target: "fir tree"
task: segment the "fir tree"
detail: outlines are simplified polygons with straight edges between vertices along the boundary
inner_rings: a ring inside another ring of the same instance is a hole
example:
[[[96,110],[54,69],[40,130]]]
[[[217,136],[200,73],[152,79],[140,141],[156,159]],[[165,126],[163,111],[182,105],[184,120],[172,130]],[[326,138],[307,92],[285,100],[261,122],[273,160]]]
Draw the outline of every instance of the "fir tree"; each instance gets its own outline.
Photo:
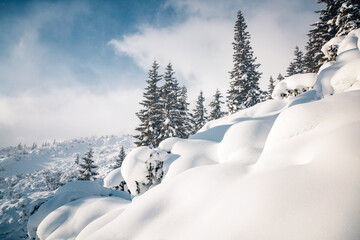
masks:
[[[229,112],[233,113],[241,109],[249,107],[259,102],[260,88],[259,90],[258,84],[261,74],[257,69],[261,64],[255,64],[256,59],[253,55],[253,51],[250,45],[250,34],[246,31],[247,27],[246,23],[241,11],[238,11],[237,18],[234,29],[234,42],[232,43],[234,52],[233,59],[234,66],[230,74],[230,88],[227,93],[227,100]]]
[[[143,94],[144,100],[140,103],[144,108],[135,114],[139,119],[141,121],[140,125],[135,129],[140,133],[134,137],[139,140],[134,143],[138,146],[146,146],[157,147],[161,139],[159,138],[160,134],[161,125],[163,121],[163,105],[160,96],[160,89],[157,84],[161,80],[161,76],[158,72],[159,65],[154,61],[151,69],[148,73],[148,77],[147,81],[148,85],[145,89],[145,91]]]
[[[209,120],[214,120],[223,117],[225,114],[225,112],[221,111],[221,104],[225,104],[223,103],[225,102],[221,101],[222,96],[220,91],[218,90],[216,90],[216,93],[212,96],[214,97],[213,101],[211,101],[209,105],[211,109],[210,115],[209,116]]]
[[[303,56],[303,54],[301,50],[296,45],[294,53],[295,57],[291,63],[290,64],[287,70],[287,77],[297,74],[302,73],[304,73]]]
[[[79,154],[76,154],[75,164],[78,165],[79,165],[80,161],[80,157]]]
[[[177,137],[181,135],[182,127],[182,118],[180,110],[181,107],[178,99],[181,93],[181,90],[175,77],[174,76],[174,71],[172,67],[171,63],[169,63],[166,69],[164,76],[165,83],[161,89],[161,97],[163,105],[164,115],[164,120],[162,123],[161,130],[160,141],[170,137]]]
[[[124,160],[126,156],[124,149],[124,147],[122,146],[118,156],[117,156],[115,160],[116,160],[116,165],[115,163],[114,169],[120,168],[121,167]]]
[[[82,159],[83,161],[84,162],[79,164],[79,165],[81,169],[79,171],[80,175],[78,179],[79,180],[89,181],[90,180],[95,180],[96,178],[95,176],[99,174],[94,170],[98,167],[94,164],[93,155],[93,150],[90,146],[89,150]]]
[[[191,118],[190,113],[188,108],[189,104],[187,101],[187,89],[184,85],[180,90],[180,93],[177,99],[178,101],[178,110],[181,117],[179,122],[178,123],[178,133],[177,137],[182,138],[188,138],[192,131]]]
[[[192,120],[193,130],[192,134],[196,133],[207,121],[207,115],[206,117],[207,111],[204,105],[205,98],[203,97],[203,93],[201,90],[196,103],[196,107],[197,108],[193,109]]]
[[[268,99],[272,99],[272,95],[275,85],[274,86],[274,81],[272,77],[273,76],[270,76],[268,88]]]
[[[280,81],[284,80],[284,78],[281,74],[280,72],[277,78],[278,82],[282,82]]]
[[[360,4],[358,0],[318,0],[318,3],[326,3],[326,8],[315,12],[319,14],[319,20],[310,26],[314,27],[308,32],[309,39],[306,46],[306,52],[304,62],[306,72],[317,72],[322,64],[326,62],[335,60],[337,50],[336,46],[332,46],[329,50],[327,59],[321,50],[322,46],[335,36],[342,36],[347,34],[352,30],[360,28]]]
[[[337,10],[337,16],[335,22],[336,27],[337,25],[337,31],[335,36],[341,36],[346,35],[351,31],[360,28],[360,2],[357,0],[340,0],[340,6]]]

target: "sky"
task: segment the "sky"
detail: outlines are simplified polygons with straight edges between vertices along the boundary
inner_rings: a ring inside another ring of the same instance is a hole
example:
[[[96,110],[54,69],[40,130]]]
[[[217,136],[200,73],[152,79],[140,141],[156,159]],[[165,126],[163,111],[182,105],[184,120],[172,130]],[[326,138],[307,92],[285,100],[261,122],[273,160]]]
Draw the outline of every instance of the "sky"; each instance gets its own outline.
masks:
[[[0,147],[13,146],[19,143],[30,145],[34,142],[39,145],[45,141],[62,140],[81,137],[120,134],[134,134],[134,128],[140,123],[134,114],[139,110],[143,90],[146,86],[147,73],[153,61],[159,61],[161,74],[169,62],[173,64],[176,79],[188,88],[189,101],[193,104],[201,89],[208,103],[218,88],[225,97],[229,84],[229,72],[232,67],[232,50],[233,32],[237,10],[243,11],[251,38],[251,44],[262,74],[259,87],[266,90],[270,75],[275,77],[280,73],[285,75],[287,66],[293,58],[293,52],[296,45],[303,49],[307,40],[307,32],[311,29],[310,24],[316,21],[318,16],[313,12],[322,8],[315,0],[229,0],[225,1],[209,0],[109,0],[105,1],[97,0],[52,1],[0,0],[0,85]]]

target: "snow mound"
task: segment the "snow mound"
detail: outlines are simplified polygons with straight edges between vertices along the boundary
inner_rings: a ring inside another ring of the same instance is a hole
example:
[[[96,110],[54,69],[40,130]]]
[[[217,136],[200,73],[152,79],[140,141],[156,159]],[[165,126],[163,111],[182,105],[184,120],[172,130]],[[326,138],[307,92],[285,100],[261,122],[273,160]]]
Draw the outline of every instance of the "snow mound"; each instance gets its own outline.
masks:
[[[337,57],[335,62],[331,64],[327,64],[327,68],[322,68],[319,74],[318,79],[314,86],[317,92],[319,97],[330,95],[336,93],[341,93],[345,91],[350,90],[360,89],[360,29],[358,29],[350,32],[347,36],[343,37],[339,37],[333,40],[331,40],[324,46],[323,50],[327,52],[327,48],[335,43],[338,47]]]
[[[297,74],[286,78],[277,84],[276,85],[274,89],[272,94],[272,98],[276,99],[283,98],[290,96],[295,96],[304,92],[312,88],[317,79],[317,74],[313,73],[306,73],[304,74]]]
[[[34,214],[30,216],[27,227],[30,238],[35,238],[37,229],[40,223],[52,212],[58,208],[68,203],[85,197],[92,196],[110,196],[114,195],[122,198],[127,200],[131,199],[130,195],[124,192],[119,191],[115,191],[101,186],[96,182],[88,181],[75,181],[67,184],[61,187],[56,191],[55,196],[46,202],[42,204],[39,208]]]
[[[125,181],[130,192],[134,195],[140,194],[146,191],[152,185],[159,183],[163,175],[163,169],[162,171],[163,162],[166,160],[168,153],[159,149],[152,149],[146,146],[142,146],[135,149],[128,154],[125,158],[121,168],[121,173]]]
[[[104,187],[109,188],[113,188],[119,186],[122,181],[124,181],[124,179],[121,173],[121,168],[117,168],[109,173],[104,179]]]
[[[352,39],[344,38],[339,44],[340,51],[336,63],[323,67],[318,74],[301,74],[285,80],[286,88],[296,89],[300,86],[315,87],[301,95],[281,100],[281,85],[278,90],[277,99],[264,102],[248,109],[209,123],[187,140],[173,139],[167,140],[157,149],[142,147],[134,149],[124,161],[121,172],[131,191],[137,197],[123,209],[123,201],[113,205],[114,210],[85,215],[84,230],[67,224],[80,216],[76,211],[86,212],[92,210],[95,199],[79,201],[59,209],[45,219],[40,231],[42,239],[53,236],[58,239],[76,236],[76,239],[205,239],[237,239],[260,240],[265,239],[292,240],[314,239],[318,240],[341,239],[360,239],[358,227],[360,223],[360,150],[359,146],[360,132],[360,91],[357,87],[357,63],[359,48],[358,30],[351,33]],[[347,65],[349,71],[340,70]],[[159,166],[159,172],[154,171]]]
[[[91,229],[91,225],[99,227],[103,219],[107,219],[108,214],[112,215],[111,212],[116,211],[117,214],[121,214],[122,211],[129,202],[121,198],[113,197],[101,197],[97,196],[95,197],[88,197],[77,200],[62,206],[49,214],[39,225],[37,233],[40,239],[74,239],[79,235],[85,238],[94,230],[90,231],[86,229],[89,224]]]

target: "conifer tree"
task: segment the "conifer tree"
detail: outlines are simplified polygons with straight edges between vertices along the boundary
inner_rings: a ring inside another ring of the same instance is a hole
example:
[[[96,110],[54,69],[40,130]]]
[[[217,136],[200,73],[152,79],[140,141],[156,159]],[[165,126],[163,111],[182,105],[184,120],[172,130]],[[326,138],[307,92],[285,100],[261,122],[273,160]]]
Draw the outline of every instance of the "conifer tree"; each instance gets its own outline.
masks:
[[[160,134],[161,125],[164,119],[163,114],[163,104],[160,97],[160,89],[157,84],[161,80],[161,76],[158,72],[159,66],[156,61],[154,61],[151,69],[148,73],[148,78],[146,81],[148,84],[143,94],[144,100],[140,103],[144,108],[135,114],[139,119],[141,121],[140,125],[135,129],[140,133],[134,137],[139,140],[134,143],[138,146],[146,146],[157,147],[161,139],[159,138]]]
[[[196,107],[197,108],[193,109],[192,120],[192,125],[193,129],[192,134],[195,134],[200,128],[204,126],[207,121],[207,115],[206,117],[207,111],[204,105],[205,97],[204,99],[203,93],[204,92],[200,91],[200,96],[199,94],[198,99],[196,102]]]
[[[280,72],[277,78],[278,82],[281,82],[284,78],[281,74]]]
[[[116,165],[115,163],[114,169],[120,168],[121,167],[124,160],[126,156],[124,149],[124,147],[122,146],[118,156],[117,156],[115,160],[116,160]]]
[[[360,28],[360,2],[357,0],[340,0],[340,6],[337,10],[337,15],[335,20],[335,24],[337,27],[337,31],[335,36],[341,36],[346,35],[351,31]]]
[[[237,18],[234,29],[234,42],[232,43],[234,52],[233,57],[233,62],[234,66],[230,74],[230,88],[227,93],[227,100],[229,112],[233,113],[241,109],[249,107],[259,102],[260,88],[259,90],[258,84],[261,74],[257,69],[260,65],[255,63],[256,59],[253,55],[253,51],[250,45],[250,34],[246,31],[247,27],[246,23],[241,11],[238,11]]]
[[[272,95],[275,85],[274,86],[274,81],[272,77],[273,76],[270,76],[268,88],[268,99],[272,99]]]
[[[80,157],[79,154],[76,154],[75,164],[78,165],[79,165],[80,161]]]
[[[93,155],[93,149],[90,147],[88,151],[82,159],[83,161],[84,162],[79,164],[80,168],[79,172],[80,174],[78,180],[85,180],[83,181],[95,180],[96,178],[95,176],[99,174],[94,170],[98,167],[94,164]]]
[[[176,137],[181,135],[182,122],[182,118],[180,110],[181,106],[180,107],[178,99],[180,96],[181,90],[175,77],[174,76],[174,71],[172,67],[171,63],[169,63],[166,69],[164,76],[165,83],[161,89],[161,97],[163,105],[164,119],[161,126],[161,132],[160,139],[163,140],[170,137]]]
[[[223,117],[225,114],[225,112],[221,111],[221,104],[224,104],[224,102],[220,99],[224,96],[222,96],[220,91],[217,89],[215,94],[212,96],[214,97],[213,101],[211,101],[209,105],[211,109],[211,111],[209,115],[209,120],[214,120]]]
[[[302,73],[304,73],[303,56],[303,54],[301,50],[296,45],[294,53],[295,57],[291,63],[290,64],[287,70],[287,77],[297,74]]]
[[[306,46],[306,52],[304,62],[306,72],[317,72],[322,64],[326,62],[335,60],[337,50],[334,46],[329,49],[328,57],[327,59],[321,50],[322,46],[335,36],[342,36],[347,34],[352,30],[360,28],[360,4],[358,0],[318,0],[318,3],[326,3],[326,8],[315,12],[319,14],[319,20],[310,26],[314,27],[308,32],[309,39]]]
[[[180,92],[178,98],[177,97],[178,103],[178,110],[181,117],[179,122],[178,123],[178,133],[177,137],[182,138],[188,138],[192,131],[191,118],[190,113],[188,108],[189,104],[187,101],[187,88],[184,86],[180,88]]]

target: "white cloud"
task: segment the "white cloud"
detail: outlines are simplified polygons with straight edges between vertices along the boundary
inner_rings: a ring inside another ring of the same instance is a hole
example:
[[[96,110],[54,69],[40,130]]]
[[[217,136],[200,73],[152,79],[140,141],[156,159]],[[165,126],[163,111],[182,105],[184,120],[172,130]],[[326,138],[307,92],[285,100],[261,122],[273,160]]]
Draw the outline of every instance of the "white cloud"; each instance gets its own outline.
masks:
[[[293,50],[296,45],[304,46],[307,40],[306,34],[309,29],[309,25],[317,16],[310,11],[300,11],[301,0],[288,3],[284,0],[270,1],[259,1],[252,3],[256,9],[252,9],[249,2],[237,0],[223,2],[198,0],[194,1],[175,1],[169,0],[165,6],[171,6],[180,11],[185,11],[188,15],[187,20],[165,28],[157,29],[150,26],[143,26],[139,33],[125,36],[121,39],[113,39],[108,43],[114,46],[119,54],[126,54],[133,58],[138,65],[145,70],[149,69],[154,58],[164,66],[168,61],[172,62],[178,77],[184,80],[189,88],[190,97],[194,98],[198,93],[200,89],[204,90],[206,96],[210,97],[218,87],[224,94],[229,84],[229,72],[232,67],[232,53],[233,29],[237,9],[244,10],[249,32],[252,37],[251,44],[261,66],[260,71],[264,73],[260,85],[263,89],[267,89],[267,82],[271,74],[275,78],[279,72],[284,74],[288,64],[293,57]]]
[[[211,90],[211,95],[216,89],[216,87],[222,87],[227,84],[229,66],[231,66],[231,37],[232,25],[230,22],[221,20],[206,20],[194,18],[183,24],[163,29],[146,28],[139,34],[124,37],[124,40],[113,40],[109,43],[114,46],[119,53],[124,52],[133,58],[137,64],[145,70],[148,70],[155,58],[161,66],[167,65],[169,61],[173,64],[177,76],[186,81],[186,85],[189,87],[190,91],[197,92],[202,88],[205,92]]]
[[[97,95],[84,89],[71,89],[52,90],[50,93],[42,94],[25,93],[16,97],[0,96],[0,146],[14,145],[20,142],[27,144],[34,142],[40,143],[45,140],[54,139],[66,139],[70,137],[75,137],[110,134],[128,133],[132,133],[138,123],[135,117],[135,113],[138,109],[141,95],[141,90],[133,89],[119,90],[115,90],[104,95]]]

